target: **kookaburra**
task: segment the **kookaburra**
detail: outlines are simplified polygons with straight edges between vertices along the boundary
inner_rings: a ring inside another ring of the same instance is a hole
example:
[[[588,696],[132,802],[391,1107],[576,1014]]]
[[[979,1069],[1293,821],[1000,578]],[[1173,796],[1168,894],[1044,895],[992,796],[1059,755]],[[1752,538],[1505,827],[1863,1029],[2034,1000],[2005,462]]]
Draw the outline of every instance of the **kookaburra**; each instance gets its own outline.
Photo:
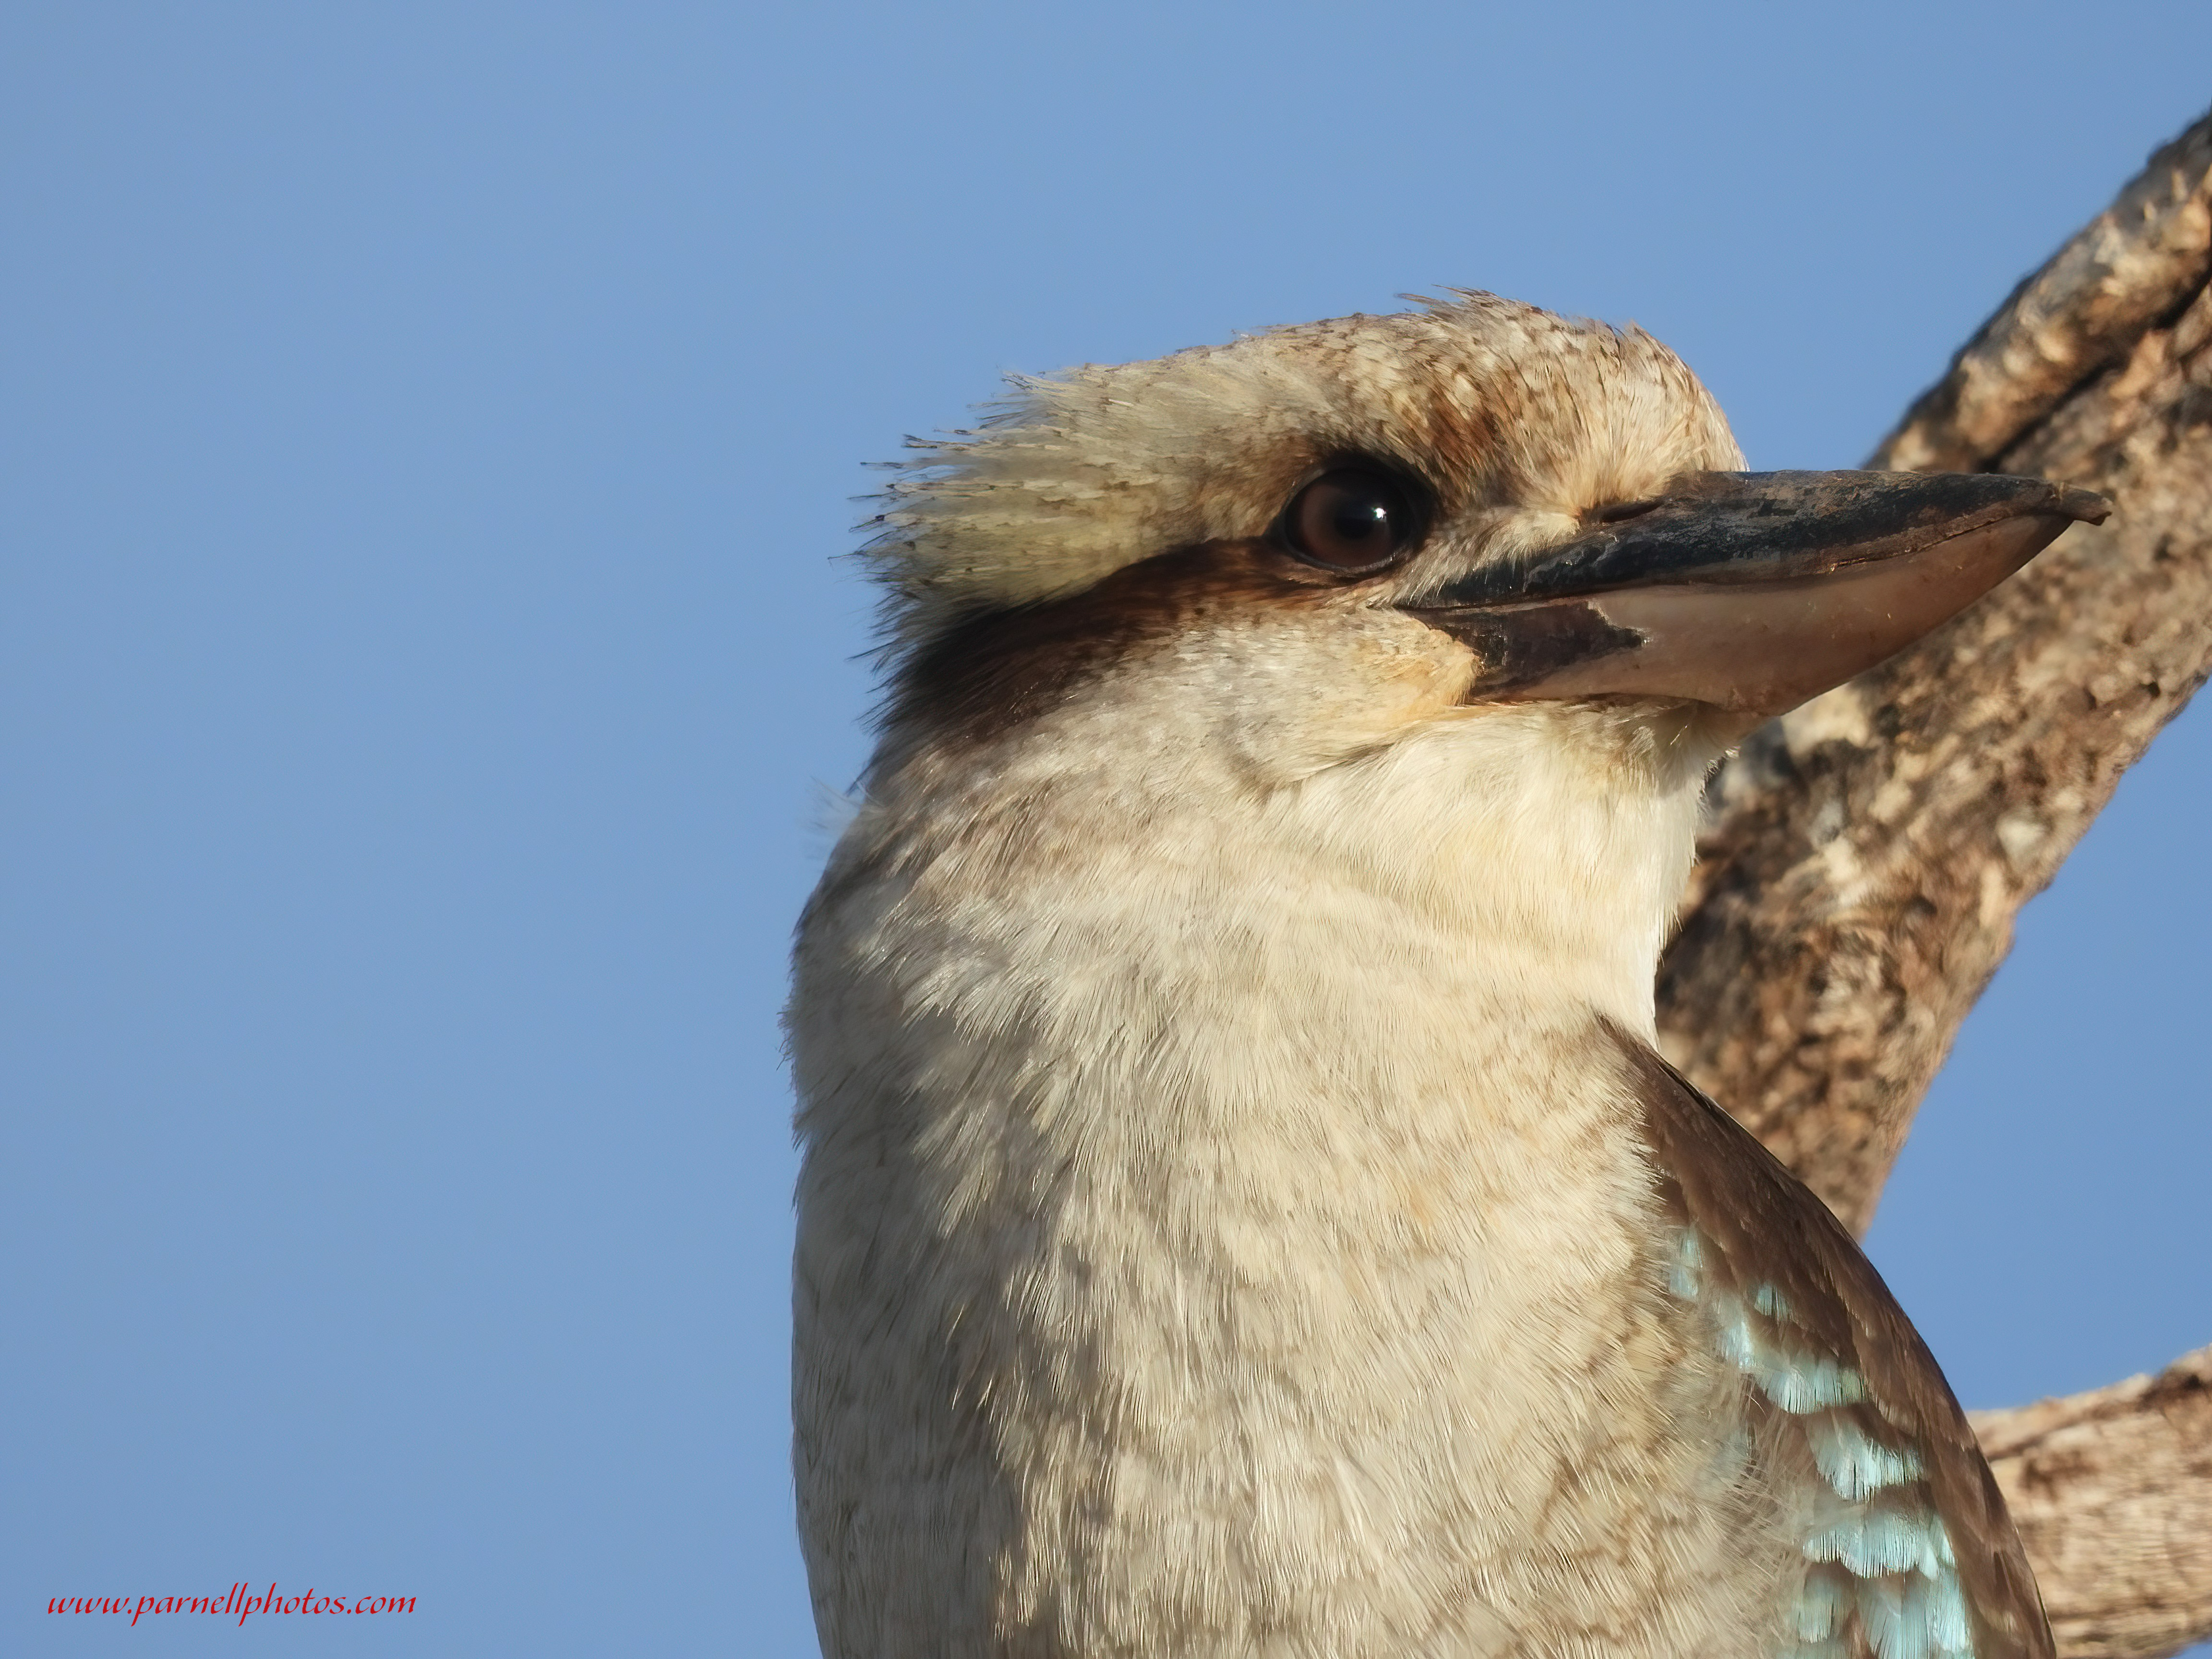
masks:
[[[817,1623],[831,1659],[2047,1659],[2051,1642],[2017,1537],[1959,1407],[1927,1348],[1846,1231],[1655,1048],[1654,965],[1687,873],[1704,780],[1750,726],[1878,662],[1963,608],[2102,502],[2081,492],[2002,476],[1747,471],[1721,411],[1685,366],[1653,339],[1475,295],[1403,315],[1347,318],[1029,383],[1006,413],[932,447],[894,489],[873,555],[890,599],[889,695],[861,801],[802,920],[789,1024],[804,1151],[796,1269],[796,1482]]]

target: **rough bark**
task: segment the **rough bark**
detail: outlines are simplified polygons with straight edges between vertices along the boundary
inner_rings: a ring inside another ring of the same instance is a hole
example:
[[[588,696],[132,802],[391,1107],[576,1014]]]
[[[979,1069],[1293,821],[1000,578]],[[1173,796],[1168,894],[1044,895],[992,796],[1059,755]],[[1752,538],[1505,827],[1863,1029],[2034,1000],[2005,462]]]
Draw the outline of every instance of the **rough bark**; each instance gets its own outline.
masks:
[[[2137,1377],[2094,1392],[2012,1410],[1974,1413],[1973,1421],[2032,1558],[2061,1652],[2078,1659],[2144,1659],[2212,1638],[2212,1347],[2187,1355],[2156,1377]]]
[[[2130,766],[2212,671],[2212,114],[2162,149],[2106,212],[2018,289],[1874,455],[1875,467],[2033,473],[2104,492],[2116,509],[2105,526],[2077,526],[2019,577],[1908,653],[1759,731],[1715,781],[1699,865],[1660,977],[1660,1032],[1670,1057],[1795,1169],[1850,1226],[1863,1231],[1926,1086],[2009,946],[2018,908],[2045,886]],[[2156,1659],[2212,1636],[2212,1349],[2189,1357],[2160,1376],[1976,1419],[2014,1510],[2068,1659]]]

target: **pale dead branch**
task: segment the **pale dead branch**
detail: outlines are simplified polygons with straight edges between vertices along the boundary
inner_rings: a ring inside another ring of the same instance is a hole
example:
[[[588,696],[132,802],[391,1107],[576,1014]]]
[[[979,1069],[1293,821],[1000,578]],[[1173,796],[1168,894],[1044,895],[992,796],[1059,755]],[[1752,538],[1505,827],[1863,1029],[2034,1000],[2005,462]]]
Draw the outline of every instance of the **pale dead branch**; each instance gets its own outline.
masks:
[[[2212,1347],[2187,1355],[2156,1377],[2139,1377],[2087,1394],[2010,1410],[1976,1413],[1973,1420],[2032,1557],[2061,1652],[2084,1659],[2132,1659],[2169,1654],[2212,1636]]]

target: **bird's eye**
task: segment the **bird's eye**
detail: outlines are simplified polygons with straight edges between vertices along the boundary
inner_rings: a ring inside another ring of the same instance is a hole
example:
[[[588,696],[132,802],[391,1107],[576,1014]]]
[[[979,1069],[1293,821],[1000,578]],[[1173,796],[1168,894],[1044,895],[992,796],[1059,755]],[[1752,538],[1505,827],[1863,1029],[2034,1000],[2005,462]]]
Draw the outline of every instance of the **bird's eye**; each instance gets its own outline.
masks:
[[[1286,507],[1280,525],[1281,535],[1291,549],[1310,562],[1340,573],[1364,574],[1383,568],[1411,544],[1418,530],[1418,517],[1406,488],[1383,473],[1366,469],[1343,468],[1329,471],[1304,486]]]

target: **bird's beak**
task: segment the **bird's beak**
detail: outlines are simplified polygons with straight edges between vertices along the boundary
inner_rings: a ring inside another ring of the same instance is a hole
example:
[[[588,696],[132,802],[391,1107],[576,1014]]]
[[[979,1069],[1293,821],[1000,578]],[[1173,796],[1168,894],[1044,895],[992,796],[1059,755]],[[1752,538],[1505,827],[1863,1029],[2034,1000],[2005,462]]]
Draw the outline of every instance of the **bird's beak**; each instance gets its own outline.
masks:
[[[2102,522],[2110,507],[2100,495],[2040,480],[1991,474],[1778,471],[1688,474],[1653,501],[1613,511],[1614,521],[1528,561],[1478,569],[1405,606],[1415,617],[1466,641],[1480,662],[1469,701],[1624,696],[1698,702],[1747,714],[1778,714],[1881,662],[1957,613],[2024,564],[2074,521]]]

